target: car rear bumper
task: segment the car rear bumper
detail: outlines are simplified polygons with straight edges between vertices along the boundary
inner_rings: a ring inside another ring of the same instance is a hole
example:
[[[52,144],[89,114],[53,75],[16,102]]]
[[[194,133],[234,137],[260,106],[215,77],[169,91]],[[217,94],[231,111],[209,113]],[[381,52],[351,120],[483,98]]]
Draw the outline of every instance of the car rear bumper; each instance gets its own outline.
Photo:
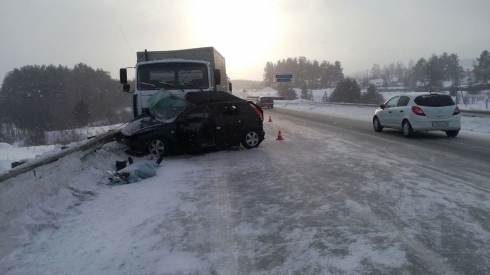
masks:
[[[461,121],[459,120],[430,120],[426,121],[415,121],[412,123],[412,129],[415,131],[443,131],[460,130],[461,128]],[[434,125],[433,122],[438,123],[442,122],[446,122],[447,126],[438,125]]]

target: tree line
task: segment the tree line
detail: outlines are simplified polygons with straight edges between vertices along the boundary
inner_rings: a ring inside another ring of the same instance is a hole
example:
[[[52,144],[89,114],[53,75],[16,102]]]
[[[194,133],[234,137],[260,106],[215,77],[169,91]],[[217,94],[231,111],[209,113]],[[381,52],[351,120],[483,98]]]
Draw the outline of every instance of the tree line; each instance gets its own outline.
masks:
[[[445,52],[440,55],[434,54],[428,58],[421,57],[416,63],[412,60],[406,65],[399,61],[382,67],[377,64],[373,64],[370,75],[368,75],[367,80],[372,79],[377,79],[382,78],[385,84],[389,84],[393,83],[395,78],[399,82],[416,89],[427,91],[440,91],[443,87],[443,81],[452,81],[454,89],[460,86],[463,76],[463,69],[460,63],[459,57],[456,53],[449,54]],[[470,86],[485,86],[490,79],[490,58],[488,50],[484,50],[481,54],[479,58],[476,58],[478,62],[474,66],[474,78],[470,82]]]
[[[108,72],[101,69],[94,69],[84,63],[80,63],[71,68],[65,66],[43,65],[30,65],[15,69],[7,73],[0,89],[0,123],[13,124],[20,128],[36,132],[64,130],[86,126],[90,123],[115,124],[127,121],[132,117],[132,113],[128,109],[131,105],[131,95],[121,91],[121,86],[118,81],[111,78]]]

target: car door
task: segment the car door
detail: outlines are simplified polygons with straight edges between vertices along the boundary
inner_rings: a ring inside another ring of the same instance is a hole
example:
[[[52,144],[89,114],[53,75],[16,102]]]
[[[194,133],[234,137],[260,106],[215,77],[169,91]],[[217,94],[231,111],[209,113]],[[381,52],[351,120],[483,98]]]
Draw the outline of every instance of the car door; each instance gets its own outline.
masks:
[[[177,130],[178,141],[180,149],[185,152],[197,150],[201,148],[203,141],[203,125],[206,120],[210,117],[209,111],[207,106],[199,106],[186,114],[185,113],[181,119],[179,119]]]
[[[214,113],[216,129],[216,141],[217,145],[222,146],[233,146],[239,144],[241,136],[242,128],[244,124],[244,121],[241,115],[243,112],[243,106],[235,102],[221,102],[215,104],[215,113]]]
[[[405,112],[407,112],[406,107],[408,104],[410,100],[410,98],[406,96],[400,96],[400,98],[396,106],[391,108],[391,118],[393,127],[395,127],[401,129],[402,127],[402,122],[405,117]]]
[[[396,107],[399,99],[399,96],[395,96],[387,101],[384,105],[386,107],[377,114],[379,119],[382,126],[387,127],[393,127],[394,124],[392,115],[393,113],[393,107]]]

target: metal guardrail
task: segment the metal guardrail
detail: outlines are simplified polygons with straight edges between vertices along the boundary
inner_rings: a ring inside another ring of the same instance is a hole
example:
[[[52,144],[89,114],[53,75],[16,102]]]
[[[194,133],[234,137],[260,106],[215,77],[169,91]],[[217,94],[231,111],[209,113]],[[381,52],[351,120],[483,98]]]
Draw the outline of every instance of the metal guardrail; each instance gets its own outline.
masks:
[[[16,176],[30,171],[38,167],[54,162],[63,157],[76,152],[81,151],[85,151],[87,154],[99,148],[104,144],[115,140],[121,129],[118,129],[102,134],[91,139],[86,142],[73,147],[68,148],[61,151],[53,155],[37,160],[35,159],[20,165],[12,169],[0,173],[0,183],[6,180]],[[94,150],[86,151],[90,149]]]

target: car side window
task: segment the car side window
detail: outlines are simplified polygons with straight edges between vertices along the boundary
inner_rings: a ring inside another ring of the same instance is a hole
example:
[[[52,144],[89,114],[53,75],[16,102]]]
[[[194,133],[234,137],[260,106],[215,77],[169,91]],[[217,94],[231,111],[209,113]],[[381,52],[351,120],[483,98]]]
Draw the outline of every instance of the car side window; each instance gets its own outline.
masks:
[[[216,105],[217,117],[219,118],[226,117],[235,116],[239,114],[239,107],[237,104],[231,103],[221,103]]]
[[[398,102],[397,106],[407,106],[410,100],[410,98],[406,96],[401,96]]]
[[[398,96],[391,98],[385,105],[386,108],[394,107],[397,106],[398,101],[400,97]]]
[[[187,127],[195,129],[199,129],[205,116],[206,112],[206,106],[202,106],[194,110],[186,116],[186,122],[190,125]]]

